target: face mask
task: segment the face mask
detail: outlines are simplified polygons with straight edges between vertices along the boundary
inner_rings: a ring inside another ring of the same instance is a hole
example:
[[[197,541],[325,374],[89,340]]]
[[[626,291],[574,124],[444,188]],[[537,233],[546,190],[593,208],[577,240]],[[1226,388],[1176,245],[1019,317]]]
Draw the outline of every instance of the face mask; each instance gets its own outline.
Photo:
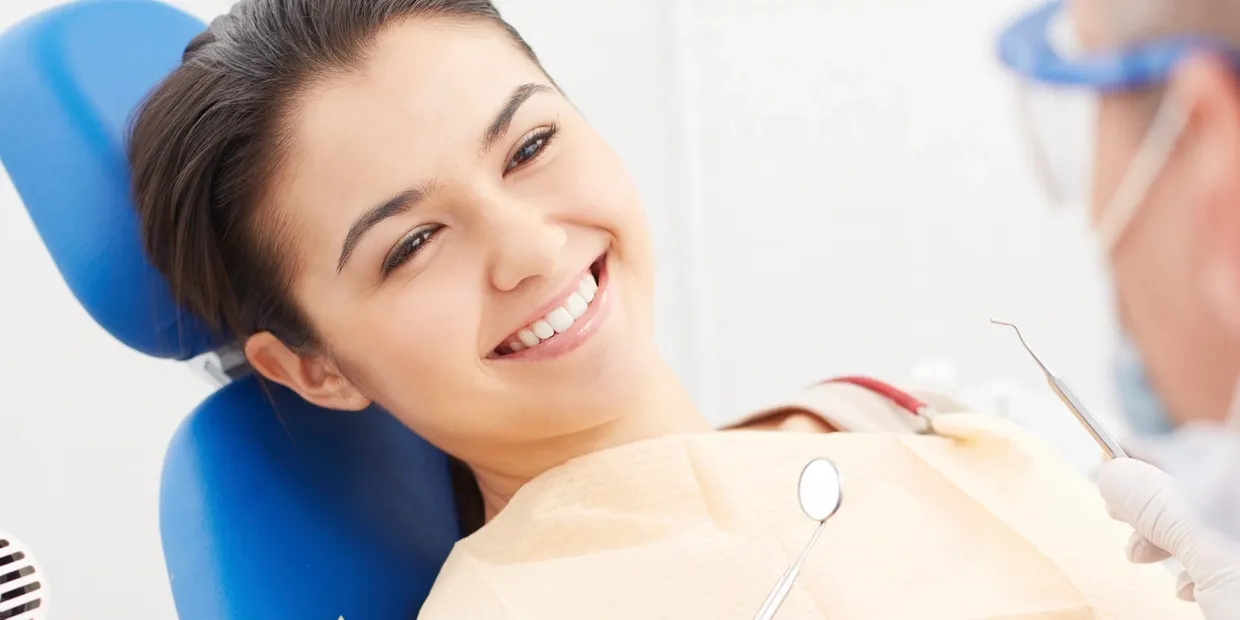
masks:
[[[1109,255],[1127,229],[1170,156],[1187,123],[1187,114],[1168,97],[1156,114],[1148,133],[1110,201],[1104,209],[1096,225],[1096,233],[1102,249]],[[1113,361],[1113,370],[1117,396],[1125,419],[1138,437],[1154,437],[1170,433],[1173,428],[1168,412],[1149,380],[1141,354],[1132,339],[1125,334],[1121,336]]]

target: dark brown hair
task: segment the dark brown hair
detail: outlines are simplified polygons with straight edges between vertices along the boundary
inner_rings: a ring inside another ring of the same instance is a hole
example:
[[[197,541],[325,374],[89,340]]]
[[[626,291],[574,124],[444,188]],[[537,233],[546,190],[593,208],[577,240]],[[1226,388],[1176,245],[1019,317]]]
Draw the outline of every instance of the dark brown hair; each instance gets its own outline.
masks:
[[[505,22],[490,0],[242,0],[188,44],[180,65],[152,91],[135,116],[128,145],[133,191],[144,246],[151,264],[165,277],[176,301],[209,325],[239,341],[266,330],[295,350],[314,351],[322,345],[302,311],[291,300],[288,289],[294,275],[292,238],[278,215],[262,206],[276,169],[281,165],[289,140],[287,117],[298,96],[315,81],[349,71],[362,62],[381,30],[400,21],[415,18],[471,20],[496,24],[536,65],[540,61],[514,28]],[[481,500],[476,481],[465,465],[453,459],[452,477],[464,534],[475,530],[482,522]]]

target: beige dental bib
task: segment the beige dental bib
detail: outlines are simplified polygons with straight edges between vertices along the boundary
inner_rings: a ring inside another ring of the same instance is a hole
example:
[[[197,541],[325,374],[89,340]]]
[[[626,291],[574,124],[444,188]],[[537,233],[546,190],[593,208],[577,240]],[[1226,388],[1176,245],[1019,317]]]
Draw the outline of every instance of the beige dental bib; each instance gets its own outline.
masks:
[[[802,467],[813,458],[827,456],[837,464],[846,482],[843,506],[827,526],[777,618],[1081,620],[1200,618],[1194,606],[1174,599],[1171,575],[1160,567],[1129,565],[1122,550],[1130,530],[1109,518],[1095,489],[1060,462],[1048,447],[997,419],[969,414],[949,414],[952,424],[976,425],[980,438],[966,441],[909,433],[909,423],[854,386],[819,387],[793,407],[820,415],[838,428],[893,425],[882,432],[796,433],[734,431],[664,437],[602,451],[568,462],[527,484],[493,522],[456,545],[419,617],[426,619],[750,619],[815,527],[797,504],[796,484]]]

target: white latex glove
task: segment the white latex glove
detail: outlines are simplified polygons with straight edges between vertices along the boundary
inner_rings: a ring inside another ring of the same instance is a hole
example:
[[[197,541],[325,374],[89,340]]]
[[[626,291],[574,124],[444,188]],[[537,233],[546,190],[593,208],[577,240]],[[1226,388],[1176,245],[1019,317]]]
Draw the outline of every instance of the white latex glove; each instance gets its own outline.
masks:
[[[1152,465],[1132,459],[1117,459],[1103,464],[1098,473],[1098,486],[1112,516],[1133,526],[1136,532],[1128,547],[1129,560],[1139,563],[1159,562],[1173,556],[1185,567],[1177,583],[1178,595],[1185,600],[1197,600],[1207,620],[1232,620],[1240,618],[1240,549],[1236,544],[1203,525],[1193,517],[1187,502],[1183,499],[1172,477]]]

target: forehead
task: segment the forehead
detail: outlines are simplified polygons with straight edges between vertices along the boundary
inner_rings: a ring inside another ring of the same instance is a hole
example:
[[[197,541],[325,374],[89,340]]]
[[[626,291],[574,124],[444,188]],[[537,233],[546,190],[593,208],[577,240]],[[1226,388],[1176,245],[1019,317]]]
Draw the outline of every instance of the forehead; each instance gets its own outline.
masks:
[[[543,75],[502,27],[481,20],[457,21],[418,18],[403,21],[384,30],[372,45],[363,62],[348,73],[328,76],[307,92],[300,107],[303,132],[306,138],[338,139],[340,127],[329,121],[338,119],[341,114],[367,112],[396,116],[408,123],[433,125],[455,118],[464,118],[484,107],[493,114],[497,96],[502,100],[515,85]]]
[[[1240,3],[1233,0],[1068,0],[1068,9],[1071,13],[1078,36],[1086,49],[1111,49],[1158,37],[1189,33],[1234,39],[1237,20],[1240,16]]]
[[[288,119],[289,143],[284,166],[273,183],[272,198],[301,244],[337,243],[355,216],[389,197],[478,160],[478,140],[516,87],[528,83],[548,83],[548,79],[501,27],[485,22],[412,19],[390,27],[378,36],[363,63],[348,72],[322,77],[301,95]]]
[[[1104,49],[1115,45],[1113,29],[1115,3],[1111,0],[1069,0],[1066,6],[1077,39],[1084,50]],[[1142,0],[1130,1],[1134,6]]]

